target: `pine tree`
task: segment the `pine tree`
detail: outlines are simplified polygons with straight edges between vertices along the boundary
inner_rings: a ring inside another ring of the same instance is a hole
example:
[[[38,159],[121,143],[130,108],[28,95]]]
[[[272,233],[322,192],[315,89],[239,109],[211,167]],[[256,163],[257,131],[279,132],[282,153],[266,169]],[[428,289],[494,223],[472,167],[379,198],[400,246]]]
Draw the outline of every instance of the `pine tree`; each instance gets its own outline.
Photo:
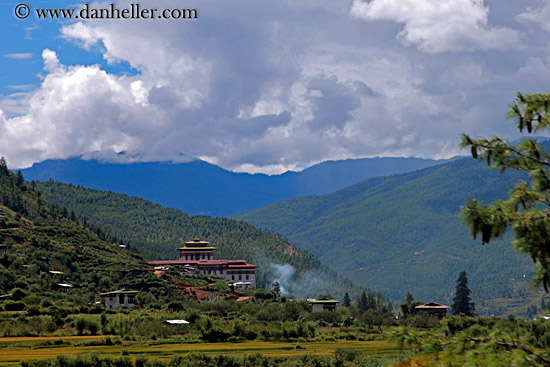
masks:
[[[352,306],[351,305],[350,297],[349,296],[348,292],[346,292],[343,299],[343,306],[348,307]]]
[[[509,198],[487,205],[472,198],[462,210],[465,221],[469,226],[474,239],[480,236],[482,243],[489,243],[492,239],[500,237],[509,228],[513,229],[515,234],[514,247],[520,251],[528,254],[537,265],[534,280],[536,284],[542,284],[546,291],[550,292],[550,247],[548,246],[550,235],[548,220],[550,213],[550,155],[547,142],[539,143],[535,136],[522,138],[516,144],[496,136],[491,139],[475,138],[463,134],[461,147],[470,148],[473,159],[485,159],[488,165],[501,170],[512,169],[529,173],[529,181],[522,180],[511,189]],[[550,130],[550,94],[534,94],[526,95],[518,93],[516,100],[510,106],[508,117],[515,120],[519,133],[535,134]]]
[[[366,292],[363,292],[360,296],[357,303],[358,303],[358,308],[362,311],[366,311],[368,306]]]
[[[457,282],[456,291],[451,310],[454,315],[463,314],[469,316],[474,316],[475,312],[475,306],[473,302],[471,302],[470,294],[471,292],[468,287],[468,279],[465,271],[462,271],[459,276]]]

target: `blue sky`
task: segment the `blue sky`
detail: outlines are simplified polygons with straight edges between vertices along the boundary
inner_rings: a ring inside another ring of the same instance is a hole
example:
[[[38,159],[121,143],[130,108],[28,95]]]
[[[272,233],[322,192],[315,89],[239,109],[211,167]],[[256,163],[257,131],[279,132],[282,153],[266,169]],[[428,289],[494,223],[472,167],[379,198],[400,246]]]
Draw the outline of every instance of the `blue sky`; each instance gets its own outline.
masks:
[[[120,159],[147,161],[158,160],[182,161],[194,156],[236,171],[279,173],[289,169],[298,169],[324,160],[377,156],[405,156],[418,155],[445,158],[458,154],[459,133],[466,132],[475,135],[517,137],[511,122],[505,120],[506,108],[517,92],[547,92],[550,84],[550,0],[271,0],[188,0],[184,7],[199,9],[199,20],[113,20],[45,21],[32,16],[20,21],[13,14],[16,2],[0,1],[0,106],[0,152],[12,167],[23,167],[42,160],[78,156]],[[79,7],[76,1],[26,1],[30,7]],[[142,7],[182,8],[181,0],[140,1]],[[114,1],[118,8],[130,7],[131,1]],[[91,4],[96,7],[109,6],[109,2]]]

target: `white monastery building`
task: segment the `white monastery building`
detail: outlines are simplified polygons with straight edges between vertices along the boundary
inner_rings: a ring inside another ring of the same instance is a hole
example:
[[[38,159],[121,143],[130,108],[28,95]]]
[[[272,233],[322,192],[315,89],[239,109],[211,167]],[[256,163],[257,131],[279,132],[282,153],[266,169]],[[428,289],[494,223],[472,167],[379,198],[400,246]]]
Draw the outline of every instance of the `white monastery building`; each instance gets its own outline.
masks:
[[[192,267],[197,270],[200,274],[219,277],[234,282],[244,288],[255,288],[255,273],[256,265],[249,264],[244,260],[215,260],[213,253],[217,248],[210,246],[209,242],[195,238],[194,240],[185,242],[184,247],[179,248],[179,260],[169,260],[151,261],[150,264],[156,266],[165,266]]]

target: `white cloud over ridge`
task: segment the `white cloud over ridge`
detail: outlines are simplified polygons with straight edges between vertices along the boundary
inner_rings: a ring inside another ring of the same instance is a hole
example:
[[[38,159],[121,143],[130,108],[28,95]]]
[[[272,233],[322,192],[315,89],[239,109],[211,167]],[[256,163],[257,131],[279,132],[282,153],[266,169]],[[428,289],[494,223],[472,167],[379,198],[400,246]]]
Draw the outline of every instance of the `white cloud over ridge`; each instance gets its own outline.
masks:
[[[200,18],[192,21],[94,21],[73,23],[60,28],[64,39],[92,52],[101,52],[108,64],[127,63],[137,72],[133,74],[112,74],[100,65],[63,65],[63,51],[43,50],[44,74],[41,86],[33,93],[3,98],[0,108],[10,108],[18,114],[0,114],[0,155],[6,156],[11,166],[22,167],[48,158],[65,158],[82,154],[107,159],[122,159],[117,153],[124,151],[131,160],[163,160],[186,161],[191,155],[236,171],[276,173],[325,160],[372,156],[407,156],[427,151],[437,158],[458,154],[458,135],[463,132],[488,135],[512,133],[513,127],[503,123],[506,107],[518,90],[543,91],[550,75],[544,68],[548,60],[545,52],[524,47],[516,53],[508,49],[519,46],[522,22],[517,30],[505,27],[489,15],[484,1],[462,0],[451,1],[373,0],[369,3],[347,0],[293,2],[284,0],[270,2],[213,0],[194,4],[200,11]],[[405,47],[394,39],[399,30],[394,22],[405,24],[399,40],[418,47]],[[156,8],[179,6],[179,1],[155,1]],[[117,6],[126,7],[131,1],[123,0]]]

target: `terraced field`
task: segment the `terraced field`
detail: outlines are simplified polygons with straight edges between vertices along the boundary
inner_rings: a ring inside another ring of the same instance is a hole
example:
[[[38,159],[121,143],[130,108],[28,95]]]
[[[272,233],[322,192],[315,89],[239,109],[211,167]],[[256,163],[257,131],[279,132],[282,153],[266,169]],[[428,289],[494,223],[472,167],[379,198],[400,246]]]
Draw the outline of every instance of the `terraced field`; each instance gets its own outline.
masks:
[[[111,345],[84,345],[102,342],[106,336],[85,336],[83,337],[72,337],[0,338],[0,367],[4,367],[18,365],[22,360],[54,358],[58,355],[74,356],[95,353],[99,356],[119,356],[124,352],[132,357],[143,356],[165,360],[170,359],[174,356],[194,352],[200,352],[210,354],[229,354],[235,356],[258,353],[271,357],[288,357],[306,354],[331,355],[338,349],[356,349],[371,357],[381,358],[398,356],[402,353],[396,344],[388,341],[332,341],[299,343],[279,342],[210,343],[168,344],[149,345],[145,344]]]

